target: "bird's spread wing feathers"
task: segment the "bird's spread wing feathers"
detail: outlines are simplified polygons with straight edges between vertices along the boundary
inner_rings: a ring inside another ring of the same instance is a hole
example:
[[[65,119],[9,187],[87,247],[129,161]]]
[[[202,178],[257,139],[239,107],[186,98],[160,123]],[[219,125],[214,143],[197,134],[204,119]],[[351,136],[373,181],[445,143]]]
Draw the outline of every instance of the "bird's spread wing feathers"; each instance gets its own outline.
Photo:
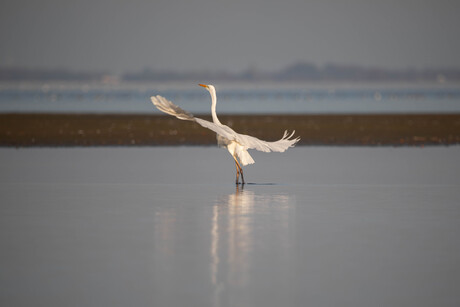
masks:
[[[195,121],[204,127],[209,129],[226,138],[235,141],[248,149],[255,149],[264,152],[284,152],[289,148],[294,146],[301,139],[298,137],[293,139],[294,131],[290,134],[286,131],[285,131],[283,136],[280,140],[272,142],[264,141],[252,136],[237,133],[232,129],[226,125],[218,124],[204,120],[199,118],[195,118]]]
[[[234,130],[229,127],[225,125],[220,124],[216,124],[212,122],[198,118],[195,118],[195,121],[202,126],[211,130],[225,138],[231,141],[236,140],[234,137],[238,135]]]
[[[292,138],[295,132],[294,130],[289,136],[287,131],[285,131],[283,136],[280,140],[272,142],[264,141],[251,136],[237,133],[232,129],[226,125],[218,124],[194,117],[193,115],[173,104],[172,102],[161,96],[151,96],[152,103],[161,111],[174,116],[180,119],[194,121],[202,126],[211,130],[225,138],[232,141],[235,141],[248,149],[254,149],[265,152],[283,152],[289,148],[294,146],[301,138]]]
[[[151,99],[152,103],[161,111],[168,114],[172,115],[180,119],[185,120],[194,120],[194,116],[186,111],[175,105],[170,101],[163,97],[159,95],[155,96],[152,96]]]
[[[289,147],[294,147],[295,145],[300,139],[299,137],[295,138],[292,138],[295,132],[295,130],[289,135],[287,129],[283,136],[280,140],[272,142],[264,141],[248,135],[239,134],[235,141],[250,149],[254,149],[265,152],[271,152],[269,151],[278,152],[282,152],[286,151]]]

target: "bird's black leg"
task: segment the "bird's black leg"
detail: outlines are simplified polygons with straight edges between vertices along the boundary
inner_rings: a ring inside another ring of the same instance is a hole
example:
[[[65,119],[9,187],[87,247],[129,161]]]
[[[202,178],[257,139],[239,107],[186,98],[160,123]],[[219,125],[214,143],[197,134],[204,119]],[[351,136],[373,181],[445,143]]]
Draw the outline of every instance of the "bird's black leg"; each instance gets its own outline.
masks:
[[[238,179],[240,173],[241,175],[242,181],[242,185],[246,184],[245,183],[244,179],[243,172],[242,168],[238,162],[237,158],[234,155],[233,157],[234,159],[236,164],[237,172],[237,177],[236,184],[239,184]]]
[[[236,185],[240,184],[239,183],[239,175],[240,173],[238,165],[236,160],[235,158],[236,173]]]
[[[237,173],[236,176],[236,182],[237,186],[239,183],[239,176],[241,173],[242,181],[243,186],[245,183],[243,173],[243,171],[236,157],[237,156],[233,156],[233,157],[235,161]]]
[[[243,172],[243,170],[240,166],[240,170],[242,181],[242,185],[246,184],[245,183]]]

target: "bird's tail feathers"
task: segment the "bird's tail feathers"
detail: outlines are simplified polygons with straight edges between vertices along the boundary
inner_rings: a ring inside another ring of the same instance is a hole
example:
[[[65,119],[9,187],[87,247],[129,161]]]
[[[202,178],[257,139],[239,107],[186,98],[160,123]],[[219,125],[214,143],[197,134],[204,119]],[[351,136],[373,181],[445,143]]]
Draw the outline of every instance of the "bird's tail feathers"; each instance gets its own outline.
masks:
[[[155,96],[151,96],[151,100],[154,105],[161,111],[170,115],[172,115],[178,118],[178,119],[187,120],[195,120],[194,116],[190,113],[173,104],[172,102],[163,97],[159,95]]]
[[[252,157],[248,152],[247,150],[242,147],[238,146],[237,145],[236,154],[240,161],[243,166],[245,166],[249,164],[254,164],[255,162]]]

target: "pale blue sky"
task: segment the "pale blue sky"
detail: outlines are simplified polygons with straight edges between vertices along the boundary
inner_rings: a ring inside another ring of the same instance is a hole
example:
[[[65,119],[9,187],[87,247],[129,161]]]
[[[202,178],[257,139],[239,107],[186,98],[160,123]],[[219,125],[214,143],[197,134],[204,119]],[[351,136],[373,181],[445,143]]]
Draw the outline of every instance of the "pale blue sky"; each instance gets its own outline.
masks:
[[[298,61],[312,62],[320,66],[328,62],[393,68],[460,67],[460,1],[428,0],[413,1],[403,0],[372,1],[368,0],[317,1],[283,0],[222,1],[216,0],[160,0],[156,1],[84,0],[2,0],[0,4],[0,67],[13,66],[32,68],[63,68],[98,71],[103,70],[114,72],[135,71],[147,67],[158,69],[182,71],[187,70],[229,70],[235,72],[244,70],[250,66],[263,71],[276,70]]]

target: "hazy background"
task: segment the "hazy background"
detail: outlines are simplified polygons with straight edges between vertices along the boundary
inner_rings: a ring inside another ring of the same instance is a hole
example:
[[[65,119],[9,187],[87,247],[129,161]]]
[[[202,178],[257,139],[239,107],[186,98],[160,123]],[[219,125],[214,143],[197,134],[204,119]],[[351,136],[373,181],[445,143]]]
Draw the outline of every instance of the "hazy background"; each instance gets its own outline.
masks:
[[[418,69],[434,67],[460,67],[460,43],[458,32],[460,28],[460,2],[432,0],[418,1],[379,1],[357,0],[350,1],[256,0],[249,1],[183,0],[174,1],[166,0],[147,1],[93,0],[66,1],[48,0],[2,0],[0,6],[0,67],[21,67],[31,69],[67,69],[83,71],[104,71],[116,73],[146,69],[184,71],[226,70],[235,73],[249,68],[267,71],[276,70],[300,61],[321,65],[334,63],[404,69],[410,67]]]
[[[0,306],[277,306],[373,306],[460,306],[460,244],[460,179],[460,1],[408,1],[200,0],[123,1],[93,0],[0,0]],[[150,102],[150,95],[162,95],[194,115],[210,115],[210,94],[196,83],[217,84],[220,120],[238,132],[271,141],[281,138],[283,129],[295,130],[302,143],[282,154],[250,152],[257,164],[244,168],[245,179],[252,184],[235,187],[234,159],[215,145],[215,135],[200,126],[168,116],[153,116],[160,113]],[[373,67],[363,72],[324,69],[329,63]],[[263,85],[227,82],[236,80],[271,81]],[[382,74],[381,70],[402,70],[402,74]]]

